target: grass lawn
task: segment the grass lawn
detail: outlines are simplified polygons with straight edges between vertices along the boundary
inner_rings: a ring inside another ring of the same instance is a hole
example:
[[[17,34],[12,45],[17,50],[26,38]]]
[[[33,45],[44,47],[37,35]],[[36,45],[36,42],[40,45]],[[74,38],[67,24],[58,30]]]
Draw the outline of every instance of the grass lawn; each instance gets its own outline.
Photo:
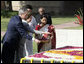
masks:
[[[71,22],[75,21],[76,18],[72,17],[66,17],[62,18],[52,18],[52,24],[54,25],[61,24],[69,22]]]
[[[33,54],[37,53],[38,52],[37,49],[37,43],[33,42]]]
[[[63,28],[66,29],[78,29],[82,30],[83,29],[83,25],[78,26],[80,27],[73,27]]]
[[[1,31],[6,31],[7,30],[7,26],[10,19],[11,18],[2,18],[1,16]]]

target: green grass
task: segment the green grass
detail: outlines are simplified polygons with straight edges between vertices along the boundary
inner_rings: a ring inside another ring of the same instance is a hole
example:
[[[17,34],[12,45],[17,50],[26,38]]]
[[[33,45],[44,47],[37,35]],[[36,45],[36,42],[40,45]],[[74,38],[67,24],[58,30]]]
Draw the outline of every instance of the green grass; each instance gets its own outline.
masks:
[[[1,16],[5,18],[10,18],[10,17],[18,14],[18,11],[11,11],[5,10],[1,10]]]
[[[2,18],[1,16],[1,31],[6,31],[7,29],[8,23],[10,19],[11,18]]]
[[[76,18],[72,17],[66,17],[62,18],[52,18],[52,24],[55,25],[61,24],[69,22],[71,22],[75,21]]]
[[[37,53],[37,43],[35,42],[33,42],[33,54]]]
[[[77,29],[82,30],[83,29],[83,25],[81,25],[77,27],[73,27],[63,28],[66,29]]]

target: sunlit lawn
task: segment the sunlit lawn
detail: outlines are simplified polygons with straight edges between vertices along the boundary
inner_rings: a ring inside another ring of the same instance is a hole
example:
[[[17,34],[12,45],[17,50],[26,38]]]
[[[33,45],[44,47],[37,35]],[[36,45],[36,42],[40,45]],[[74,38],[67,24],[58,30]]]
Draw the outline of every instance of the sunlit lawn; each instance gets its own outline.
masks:
[[[33,54],[37,53],[37,43],[35,42],[33,42]]]
[[[11,18],[2,18],[1,16],[1,31],[6,31],[7,30],[7,26],[10,19]]]
[[[71,22],[75,21],[76,18],[72,17],[64,17],[60,18],[52,18],[52,24],[54,25],[61,24],[69,22]]]

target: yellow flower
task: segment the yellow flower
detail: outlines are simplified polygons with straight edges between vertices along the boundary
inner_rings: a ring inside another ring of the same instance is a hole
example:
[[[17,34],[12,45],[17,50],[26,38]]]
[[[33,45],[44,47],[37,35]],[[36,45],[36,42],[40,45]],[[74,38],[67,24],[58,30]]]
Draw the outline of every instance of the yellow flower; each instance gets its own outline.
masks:
[[[82,60],[83,58],[83,56],[74,56],[75,58],[74,59]]]

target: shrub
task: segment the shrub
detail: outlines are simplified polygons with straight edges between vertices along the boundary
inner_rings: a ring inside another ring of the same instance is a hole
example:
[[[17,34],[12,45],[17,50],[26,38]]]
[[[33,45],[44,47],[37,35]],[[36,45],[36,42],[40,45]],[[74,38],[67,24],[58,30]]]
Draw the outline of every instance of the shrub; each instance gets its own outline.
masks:
[[[11,11],[1,10],[1,17],[10,18],[10,17],[18,14],[18,12],[16,11]]]
[[[83,25],[83,11],[80,7],[80,9],[78,9],[76,14],[74,15],[78,18],[77,19],[75,23],[77,23],[81,25]]]

